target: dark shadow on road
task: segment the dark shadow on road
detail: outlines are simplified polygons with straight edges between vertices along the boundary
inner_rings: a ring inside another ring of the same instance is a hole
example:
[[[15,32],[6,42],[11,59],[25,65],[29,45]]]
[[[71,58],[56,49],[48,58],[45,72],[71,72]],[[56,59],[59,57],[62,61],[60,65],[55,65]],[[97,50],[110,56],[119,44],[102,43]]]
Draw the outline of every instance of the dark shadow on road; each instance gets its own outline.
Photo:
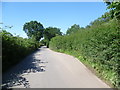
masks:
[[[13,86],[25,85],[24,86],[25,88],[29,88],[30,87],[29,82],[26,78],[23,77],[23,74],[26,74],[40,72],[45,72],[45,67],[47,66],[43,65],[48,62],[43,61],[36,57],[37,56],[41,55],[38,53],[37,53],[39,50],[38,51],[31,55],[27,57],[21,62],[17,65],[7,72],[3,74],[2,79],[2,88],[9,88]]]

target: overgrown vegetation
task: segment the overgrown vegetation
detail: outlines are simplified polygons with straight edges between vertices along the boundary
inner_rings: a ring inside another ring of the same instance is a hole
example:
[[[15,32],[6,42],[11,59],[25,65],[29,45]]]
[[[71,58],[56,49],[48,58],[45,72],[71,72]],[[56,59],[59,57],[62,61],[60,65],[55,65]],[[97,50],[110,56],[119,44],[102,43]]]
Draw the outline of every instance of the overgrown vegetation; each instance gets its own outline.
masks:
[[[2,35],[2,61],[3,71],[6,71],[8,68],[17,63],[24,57],[29,54],[35,50],[40,46],[39,42],[42,37],[44,37],[45,38],[41,41],[42,45],[46,45],[48,48],[48,46],[52,49],[56,51],[62,52],[73,55],[74,56],[78,58],[84,63],[94,68],[99,75],[111,84],[114,86],[112,87],[120,88],[120,47],[119,49],[120,41],[120,2],[113,2],[113,0],[104,0],[107,4],[110,11],[105,13],[105,14],[100,17],[92,22],[84,28],[82,28],[78,25],[74,24],[71,28],[68,28],[66,35],[62,35],[59,28],[53,27],[49,27],[45,29],[44,28],[42,24],[37,22],[38,21],[32,21],[24,24],[23,30],[25,31],[29,38],[30,39],[25,39],[21,37],[17,36],[13,36],[11,33],[7,32],[4,29],[0,34],[0,38]]]
[[[25,23],[23,27],[23,29],[27,35],[28,36],[28,40],[27,38],[23,38],[18,36],[14,36],[10,33],[4,30],[3,29],[1,33],[0,31],[0,37],[2,37],[2,66],[3,72],[7,71],[10,67],[15,65],[20,61],[26,56],[37,49],[38,48],[43,45],[49,46],[49,42],[51,39],[52,38],[58,35],[62,35],[62,33],[61,33],[59,28],[53,27],[49,27],[45,29],[41,23],[36,21],[32,21]],[[44,38],[41,42],[40,40],[43,36]]]
[[[75,24],[73,25],[69,28],[68,29],[66,33],[67,35],[72,34],[76,32],[80,29],[80,26]]]
[[[53,27],[49,27],[45,29],[43,34],[44,38],[41,42],[42,44],[47,46],[48,47],[49,47],[49,43],[52,38],[60,35],[61,37],[62,33],[59,28]]]
[[[2,68],[3,72],[4,72],[9,69],[9,68],[17,63],[27,55],[29,54],[38,48],[40,45],[38,42],[32,39],[25,39],[21,37],[17,36],[14,36],[10,33],[4,30],[1,32],[0,31],[0,36],[2,36]]]
[[[74,56],[78,58],[84,63],[95,69],[98,74],[105,80],[109,82],[112,86],[116,88],[120,88],[120,51],[119,47],[120,43],[120,24],[119,11],[120,9],[118,9],[120,3],[118,2],[112,2],[108,4],[108,8],[114,8],[112,9],[114,12],[111,11],[106,13],[99,18],[94,21],[89,24],[91,25],[86,26],[86,28],[81,29],[74,31],[76,32],[68,35],[54,37],[50,42],[50,48],[56,51],[62,52],[73,55]],[[119,5],[117,6],[115,8],[115,5]],[[116,14],[117,12],[117,16]]]
[[[86,28],[85,30],[81,30],[76,33],[69,35],[63,36],[59,36],[52,39],[50,43],[50,48],[57,51],[64,52],[68,53],[69,54],[73,55],[77,57],[85,63],[86,62],[92,66],[97,72],[101,74],[102,77],[108,81],[113,85],[116,87],[119,87],[120,83],[120,78],[119,74],[120,70],[120,49],[119,51],[120,40],[119,36],[120,31],[120,27],[116,27],[117,23],[116,21],[109,21],[111,22],[98,26],[94,26],[90,28]]]

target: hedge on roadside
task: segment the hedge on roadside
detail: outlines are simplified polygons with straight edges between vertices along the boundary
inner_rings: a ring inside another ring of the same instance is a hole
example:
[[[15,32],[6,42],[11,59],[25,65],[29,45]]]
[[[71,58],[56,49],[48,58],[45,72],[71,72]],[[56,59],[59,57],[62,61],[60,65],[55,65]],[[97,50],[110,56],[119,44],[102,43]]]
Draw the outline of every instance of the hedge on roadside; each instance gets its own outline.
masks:
[[[11,33],[7,32],[4,30],[1,32],[0,33],[1,37],[2,35],[2,71],[4,72],[8,70],[9,68],[16,64],[20,61],[26,56],[35,50],[39,47],[39,43],[31,39],[26,39],[25,37],[25,39],[21,37],[17,36],[13,36]]]
[[[113,20],[112,20],[108,22],[98,26],[92,26],[83,30],[81,30],[74,34],[62,36],[60,36],[53,38],[50,42],[50,48],[56,51],[64,52],[68,52],[67,53],[77,57],[81,59],[82,56],[84,58],[83,62],[88,62],[90,66],[94,68],[102,77],[103,78],[108,81],[115,87],[120,88],[120,52],[119,46],[120,44],[120,26],[119,26],[117,21]]]

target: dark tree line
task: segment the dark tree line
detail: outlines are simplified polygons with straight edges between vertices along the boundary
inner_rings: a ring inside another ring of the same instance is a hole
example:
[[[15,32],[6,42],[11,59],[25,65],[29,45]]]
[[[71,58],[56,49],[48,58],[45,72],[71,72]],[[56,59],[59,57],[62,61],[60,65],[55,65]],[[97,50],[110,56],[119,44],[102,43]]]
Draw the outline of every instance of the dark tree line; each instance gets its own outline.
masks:
[[[62,33],[59,28],[53,27],[44,28],[42,24],[39,22],[35,21],[31,21],[26,23],[25,23],[23,27],[23,31],[24,30],[28,37],[29,38],[31,38],[35,40],[36,41],[40,41],[42,37],[43,38],[44,38],[41,42],[42,44],[47,46],[48,47],[49,46],[49,42],[51,39],[52,38],[59,35],[62,35]]]

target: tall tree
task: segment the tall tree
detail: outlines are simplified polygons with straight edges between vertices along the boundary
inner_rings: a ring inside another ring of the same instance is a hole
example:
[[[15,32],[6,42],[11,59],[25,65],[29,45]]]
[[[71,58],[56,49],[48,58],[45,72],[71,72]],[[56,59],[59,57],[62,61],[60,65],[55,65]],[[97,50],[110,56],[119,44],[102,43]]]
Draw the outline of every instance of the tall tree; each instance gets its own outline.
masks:
[[[49,42],[51,39],[52,38],[58,35],[62,35],[62,33],[59,28],[53,27],[49,27],[45,29],[44,32],[44,40],[48,48],[49,44]]]
[[[62,33],[61,33],[59,28],[53,27],[49,27],[45,29],[44,32],[44,38],[49,40],[54,37],[58,35],[62,35]]]
[[[23,27],[23,29],[29,38],[33,38],[37,41],[39,41],[43,36],[44,27],[43,26],[40,22],[35,21],[31,21],[26,23],[25,23]]]
[[[69,34],[77,32],[80,28],[80,26],[75,24],[73,26],[72,25],[70,29],[69,27],[66,33],[66,34],[70,35]]]

